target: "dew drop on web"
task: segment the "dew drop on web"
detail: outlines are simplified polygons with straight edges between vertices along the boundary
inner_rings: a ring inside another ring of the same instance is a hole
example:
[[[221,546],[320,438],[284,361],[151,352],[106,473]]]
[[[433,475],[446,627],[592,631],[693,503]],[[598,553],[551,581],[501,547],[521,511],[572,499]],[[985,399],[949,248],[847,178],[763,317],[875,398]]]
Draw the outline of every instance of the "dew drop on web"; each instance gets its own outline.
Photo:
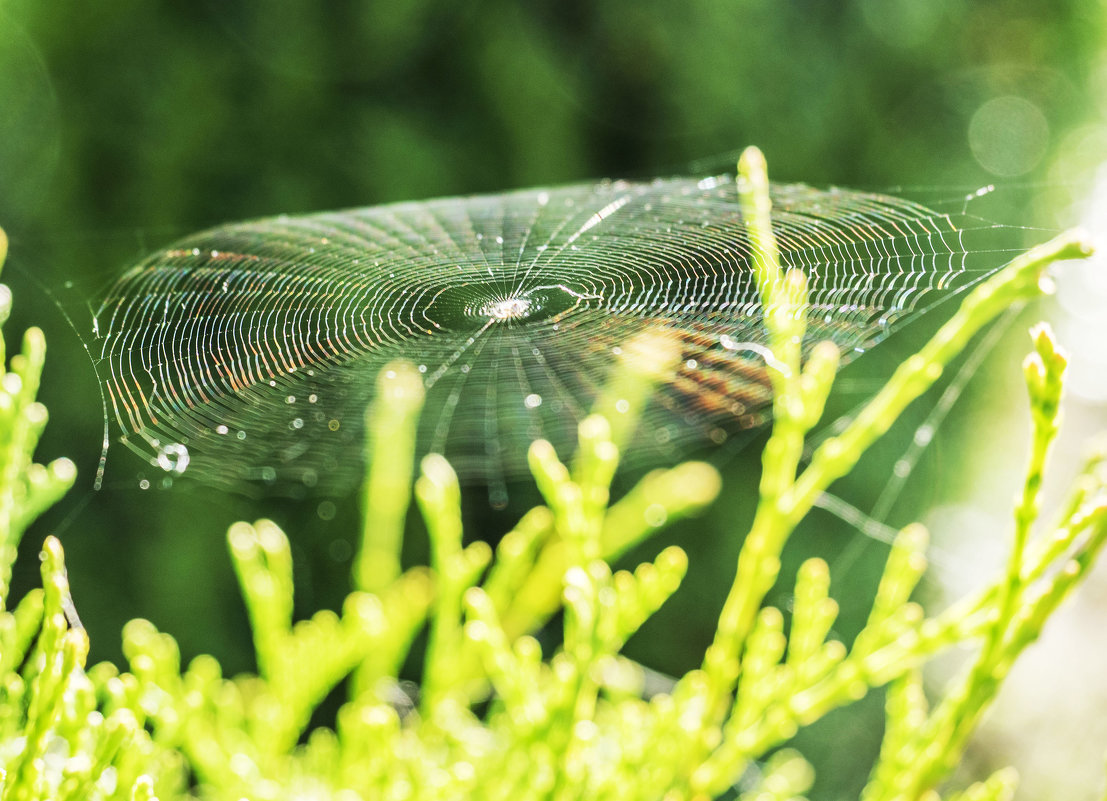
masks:
[[[163,446],[159,449],[156,460],[159,467],[171,474],[183,474],[190,464],[190,455],[187,447],[179,443],[172,443]]]

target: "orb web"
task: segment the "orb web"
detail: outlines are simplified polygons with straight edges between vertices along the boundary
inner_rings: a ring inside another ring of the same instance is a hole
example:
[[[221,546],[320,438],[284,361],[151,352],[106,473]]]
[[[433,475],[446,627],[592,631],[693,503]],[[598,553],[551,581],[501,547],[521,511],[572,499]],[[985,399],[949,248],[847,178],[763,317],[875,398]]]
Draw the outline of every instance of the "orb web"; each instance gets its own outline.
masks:
[[[773,363],[765,343],[746,226],[738,207],[733,175],[702,179],[676,178],[643,183],[615,182],[426,201],[225,225],[190,237],[134,266],[109,290],[95,317],[102,381],[126,443],[160,468],[238,490],[342,492],[360,477],[364,416],[380,367],[398,357],[415,363],[428,391],[419,429],[419,451],[444,453],[464,479],[497,485],[525,471],[527,445],[542,436],[567,456],[577,429],[627,341],[646,329],[662,329],[680,342],[681,366],[650,403],[624,458],[628,462],[672,461],[700,444],[717,443],[764,422],[770,402],[767,371]],[[806,345],[832,339],[848,358],[876,343],[895,326],[980,277],[966,262],[965,230],[955,218],[904,199],[853,191],[778,184],[772,188],[774,224],[783,263],[806,271],[811,288]]]

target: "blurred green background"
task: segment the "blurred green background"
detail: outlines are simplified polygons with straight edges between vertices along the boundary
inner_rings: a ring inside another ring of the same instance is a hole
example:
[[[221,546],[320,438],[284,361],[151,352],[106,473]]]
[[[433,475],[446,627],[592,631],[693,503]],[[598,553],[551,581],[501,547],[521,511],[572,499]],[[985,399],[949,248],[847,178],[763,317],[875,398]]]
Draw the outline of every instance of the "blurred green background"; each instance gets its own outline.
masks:
[[[223,532],[233,519],[271,516],[286,526],[297,546],[299,606],[306,612],[339,602],[357,513],[353,501],[336,499],[333,516],[313,502],[254,502],[193,487],[139,491],[142,464],[121,446],[110,449],[104,490],[92,490],[106,419],[86,346],[92,346],[89,310],[109,281],[146,252],[202,227],[245,218],[592,179],[726,170],[745,144],[764,149],[774,178],[891,191],[956,210],[974,189],[995,183],[998,190],[969,208],[1006,224],[1054,228],[1071,222],[1075,203],[1089,191],[1088,171],[1107,155],[1106,6],[1090,0],[968,2],[964,0],[855,0],[841,3],[752,0],[567,0],[514,4],[500,0],[355,2],[185,2],[0,0],[0,221],[13,243],[4,278],[16,291],[16,315],[4,332],[11,342],[29,323],[45,327],[51,348],[42,396],[53,417],[39,455],[72,457],[81,471],[78,487],[27,539],[16,586],[33,585],[41,537],[56,531],[67,548],[75,599],[92,636],[94,658],[119,658],[119,628],[129,617],[146,616],[179,639],[184,656],[214,652],[232,672],[251,668],[249,635],[224,550]],[[757,443],[728,461],[724,497],[707,517],[664,535],[691,551],[692,573],[683,590],[631,650],[663,671],[681,672],[699,661],[727,586],[757,481]],[[975,384],[977,394],[953,412],[889,522],[900,525],[958,486],[966,432],[978,427],[989,397],[1019,395],[1013,358]],[[834,716],[801,743],[821,769],[817,798],[853,796],[879,741],[879,696],[857,711]],[[838,564],[838,582],[863,595],[872,584],[886,549],[818,513],[790,553],[786,574],[805,556],[818,552]],[[907,331],[848,368],[841,412],[890,371],[918,332]],[[908,425],[837,492],[868,509],[912,435]],[[492,513],[477,492],[467,499],[471,536],[505,531],[520,509]],[[855,602],[838,629],[847,640],[863,622],[865,610]],[[1048,231],[1014,232],[1039,242]],[[412,559],[422,542],[412,526]]]

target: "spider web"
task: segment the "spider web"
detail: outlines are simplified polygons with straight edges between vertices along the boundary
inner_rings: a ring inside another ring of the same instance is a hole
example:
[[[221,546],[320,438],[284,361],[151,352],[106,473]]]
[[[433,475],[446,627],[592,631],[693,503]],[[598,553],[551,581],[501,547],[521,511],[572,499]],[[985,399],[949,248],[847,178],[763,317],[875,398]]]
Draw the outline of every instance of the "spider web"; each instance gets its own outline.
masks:
[[[494,503],[507,501],[503,482],[526,471],[526,446],[543,436],[565,456],[572,450],[577,430],[626,342],[647,329],[661,329],[680,342],[681,366],[649,403],[623,461],[637,464],[675,460],[698,446],[722,442],[765,421],[771,401],[760,303],[750,265],[750,245],[732,176],[592,184],[402,204],[226,225],[187,238],[136,265],[109,290],[94,318],[99,375],[127,445],[171,475],[185,473],[205,483],[246,491],[287,494],[344,492],[362,475],[363,418],[380,368],[396,357],[416,363],[428,393],[419,428],[419,451],[444,453],[464,480],[488,483]],[[774,225],[784,265],[803,268],[811,284],[806,346],[827,338],[837,343],[847,360],[876,343],[892,329],[996,268],[977,269],[968,259],[985,251],[966,244],[970,218],[937,212],[900,198],[845,190],[774,184],[772,194]]]

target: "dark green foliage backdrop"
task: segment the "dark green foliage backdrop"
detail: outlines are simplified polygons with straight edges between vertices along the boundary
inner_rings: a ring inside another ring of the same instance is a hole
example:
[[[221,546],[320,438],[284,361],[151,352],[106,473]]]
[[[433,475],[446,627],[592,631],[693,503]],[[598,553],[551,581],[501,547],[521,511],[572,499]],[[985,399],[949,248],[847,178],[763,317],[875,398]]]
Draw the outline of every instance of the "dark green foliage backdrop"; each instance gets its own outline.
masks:
[[[43,396],[53,415],[42,456],[70,455],[82,471],[79,487],[26,543],[32,552],[48,530],[60,533],[69,551],[71,578],[98,657],[117,657],[120,624],[139,614],[178,636],[186,658],[202,650],[217,653],[232,671],[251,667],[245,624],[224,554],[223,531],[237,517],[277,516],[300,544],[301,601],[305,610],[340,598],[355,510],[353,502],[337,500],[335,520],[321,521],[315,504],[256,504],[194,488],[140,492],[141,463],[121,446],[110,450],[105,490],[91,491],[104,422],[92,366],[54,301],[90,344],[89,310],[106,282],[145,251],[193,230],[228,220],[587,179],[729,169],[734,149],[755,143],[765,151],[775,178],[870,188],[927,187],[923,195],[947,201],[998,179],[975,158],[968,131],[976,113],[992,98],[1016,95],[1038,110],[1028,131],[985,130],[975,153],[1004,180],[989,212],[1006,222],[1058,224],[1048,209],[1029,207],[1024,182],[1046,179],[1053,209],[1064,209],[1069,188],[1047,170],[1073,130],[1092,117],[1094,68],[1103,40],[1102,4],[1089,1],[969,3],[965,0],[858,0],[836,3],[723,0],[617,0],[545,2],[414,0],[386,2],[100,2],[1,0],[0,5],[0,221],[13,241],[6,279],[16,289],[17,319],[6,328],[9,339],[30,322],[46,327],[51,350]],[[666,671],[687,670],[710,635],[756,484],[756,458],[732,460],[723,499],[705,523],[681,527],[669,536],[692,550],[693,576],[653,630],[664,647],[637,651]],[[865,728],[855,737],[840,736],[826,759],[843,764],[842,788],[851,786],[849,753],[867,754],[878,734]],[[832,557],[849,544],[849,536],[820,517],[803,547]],[[877,460],[844,491],[860,504],[878,488],[890,462]],[[474,525],[502,532],[516,510],[492,515],[477,493],[469,500]],[[889,372],[896,355],[870,354],[850,373],[855,382]],[[862,588],[883,548],[872,544],[847,576]],[[939,442],[940,475],[916,484],[938,485],[958,456]],[[22,561],[24,585],[34,580],[34,560]],[[842,634],[861,621],[845,617]]]

